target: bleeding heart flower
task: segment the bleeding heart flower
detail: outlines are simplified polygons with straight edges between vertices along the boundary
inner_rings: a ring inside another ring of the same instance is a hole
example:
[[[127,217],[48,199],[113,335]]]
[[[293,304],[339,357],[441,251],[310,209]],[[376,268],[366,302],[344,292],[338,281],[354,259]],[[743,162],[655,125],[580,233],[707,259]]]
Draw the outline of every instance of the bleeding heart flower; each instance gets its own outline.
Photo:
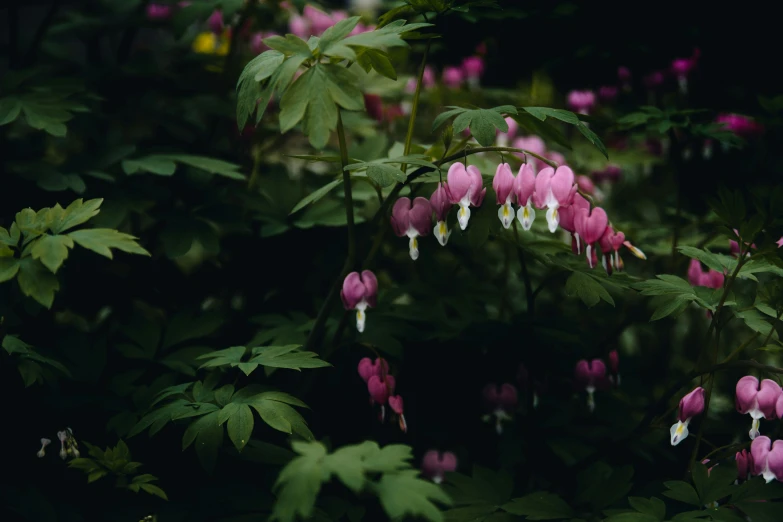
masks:
[[[574,221],[575,229],[583,242],[589,266],[592,268],[597,264],[597,257],[595,251],[595,244],[603,235],[608,225],[608,218],[605,211],[599,207],[594,207],[591,212],[584,209],[575,210]]]
[[[408,236],[409,240],[409,253],[412,260],[416,260],[419,256],[417,236],[426,236],[430,231],[432,211],[430,203],[426,198],[420,197],[416,197],[412,203],[408,197],[401,197],[396,201],[392,211],[391,222],[393,230],[398,237]]]
[[[365,357],[360,360],[357,370],[359,374],[366,384],[372,376],[384,377],[388,374],[389,368],[388,362],[384,359],[379,357],[372,361],[369,357]]]
[[[432,209],[436,216],[437,222],[434,228],[433,232],[438,241],[442,246],[446,245],[451,234],[446,222],[449,211],[452,205],[450,194],[446,183],[438,183],[437,187],[430,198],[430,204]]]
[[[578,386],[583,387],[588,395],[588,407],[591,412],[595,409],[594,391],[599,388],[605,388],[607,383],[606,374],[606,366],[602,360],[596,358],[591,361],[583,360],[578,361],[575,368],[575,378]]]
[[[360,274],[357,272],[352,272],[345,278],[341,292],[341,297],[346,310],[357,310],[357,329],[360,333],[364,331],[365,323],[365,311],[367,307],[373,307],[376,305],[378,285],[376,276],[370,270],[365,270]]]
[[[518,396],[516,388],[510,384],[506,383],[499,387],[494,384],[487,384],[483,390],[484,407],[490,413],[484,416],[485,423],[490,420],[491,416],[495,417],[496,430],[498,434],[502,434],[502,422],[510,420],[517,405],[518,401]]]
[[[740,452],[736,452],[735,457],[738,474],[738,479],[743,481],[751,477],[754,471],[754,465],[752,453],[751,453],[744,449]]]
[[[535,211],[532,205],[535,193],[536,179],[533,169],[528,163],[523,163],[515,179],[513,188],[519,207],[517,211],[517,218],[525,231],[529,231],[535,218]]]
[[[405,433],[407,432],[407,425],[404,414],[403,398],[398,395],[395,396],[393,395],[388,398],[388,402],[390,407],[398,417],[399,426],[402,432]]]
[[[545,168],[538,173],[535,180],[535,187],[534,202],[539,209],[547,208],[546,217],[550,232],[554,233],[557,229],[560,220],[558,208],[570,206],[576,193],[575,178],[573,171],[568,166],[560,166],[556,170],[550,167]]]
[[[483,187],[483,179],[478,168],[472,165],[466,168],[462,163],[454,163],[449,169],[447,176],[448,183],[447,187],[452,204],[458,204],[460,208],[458,212],[458,221],[462,230],[466,229],[471,215],[469,206],[478,207],[482,204],[486,191]]]
[[[438,484],[442,483],[446,473],[456,471],[457,467],[457,458],[453,453],[449,452],[440,453],[435,450],[430,450],[425,453],[422,462],[422,475]]]
[[[450,88],[459,88],[464,81],[464,74],[461,68],[452,66],[448,66],[444,68],[442,78],[445,85]]]
[[[751,447],[751,451],[755,475],[761,475],[765,480],[768,483],[775,479],[779,481],[783,481],[783,440],[777,440],[773,443],[767,436],[759,436],[753,440]]]
[[[575,254],[580,255],[583,246],[580,236],[576,231],[575,222],[575,216],[578,211],[583,210],[589,213],[590,205],[588,200],[584,198],[580,193],[575,194],[571,205],[559,210],[559,217],[560,219],[559,226],[563,229],[571,233],[572,243],[572,250]]]
[[[671,441],[671,445],[675,446],[688,437],[688,426],[692,418],[702,413],[705,406],[704,388],[698,387],[682,398],[679,404],[678,417],[678,422],[670,428]]]
[[[746,376],[738,380],[736,387],[736,407],[738,412],[742,414],[750,414],[752,418],[752,425],[749,435],[751,439],[755,439],[759,434],[760,419],[774,419],[776,415],[776,404],[783,390],[775,381],[766,378],[760,383],[755,376]]]
[[[497,204],[501,206],[498,211],[498,216],[505,229],[508,229],[513,221],[515,213],[512,204],[515,198],[513,190],[515,183],[515,177],[507,163],[500,163],[497,168],[496,173],[493,179],[493,189],[495,190],[497,198]]]

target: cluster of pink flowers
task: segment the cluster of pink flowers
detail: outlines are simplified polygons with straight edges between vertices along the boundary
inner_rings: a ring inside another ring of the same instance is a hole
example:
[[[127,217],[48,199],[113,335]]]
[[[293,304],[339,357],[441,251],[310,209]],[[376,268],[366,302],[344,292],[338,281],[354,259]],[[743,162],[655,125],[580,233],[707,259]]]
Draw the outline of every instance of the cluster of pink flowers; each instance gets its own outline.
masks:
[[[491,383],[485,386],[482,393],[484,406],[486,413],[483,417],[484,422],[489,422],[494,416],[496,432],[502,434],[502,423],[512,419],[518,403],[518,395],[516,387],[509,383],[505,383],[499,386]]]
[[[709,288],[716,289],[722,287],[726,276],[721,272],[711,269],[703,271],[700,261],[696,259],[692,259],[689,266],[688,273],[688,281],[693,286],[703,286]]]
[[[601,359],[597,358],[590,360],[583,359],[577,362],[575,368],[574,373],[575,383],[578,389],[583,390],[587,393],[587,404],[590,411],[594,411],[595,407],[595,402],[594,393],[598,390],[606,390],[613,384],[617,386],[620,382],[619,369],[619,353],[614,349],[607,357],[609,368],[607,373],[607,364]]]
[[[442,81],[447,87],[455,89],[461,87],[466,83],[470,88],[475,89],[479,87],[481,78],[484,74],[485,70],[485,64],[483,56],[486,52],[486,47],[482,44],[477,48],[476,53],[463,59],[460,65],[456,66],[445,66],[442,73]]]
[[[501,163],[497,168],[493,181],[499,207],[498,217],[507,230],[516,216],[525,232],[530,230],[535,218],[535,209],[545,210],[549,231],[554,233],[559,227],[571,233],[573,251],[579,255],[584,249],[590,268],[597,266],[597,251],[596,246],[600,246],[603,256],[602,263],[606,271],[611,274],[612,270],[620,270],[624,267],[618,251],[624,245],[639,257],[646,258],[642,252],[627,241],[624,234],[613,229],[604,210],[598,207],[591,208],[590,204],[577,190],[578,186],[573,171],[566,166],[544,168],[536,175],[529,163],[523,163],[516,177],[507,163]],[[477,167],[454,163],[449,169],[446,183],[439,183],[429,202],[420,196],[412,201],[406,197],[399,198],[393,208],[391,219],[393,229],[398,237],[408,237],[411,258],[415,260],[419,255],[417,238],[428,234],[431,226],[431,214],[435,213],[437,221],[434,233],[441,245],[446,245],[450,234],[446,224],[446,217],[452,205],[458,205],[458,222],[462,231],[467,228],[471,214],[471,208],[481,207],[486,192],[481,174]],[[517,204],[519,208],[515,211],[512,204]]]
[[[762,125],[756,122],[751,118],[746,116],[734,113],[725,113],[717,115],[716,122],[723,125],[727,130],[740,137],[745,138],[753,137],[759,134],[763,131]]]
[[[292,12],[289,22],[289,32],[305,40],[312,36],[320,36],[325,30],[339,22],[348,18],[348,13],[341,10],[337,10],[327,13],[316,8],[311,5],[306,5],[303,10],[302,15]],[[359,23],[349,35],[353,35],[374,30],[374,26],[369,26]]]
[[[370,397],[370,405],[380,405],[379,420],[384,423],[387,403],[395,415],[400,428],[403,432],[407,432],[407,425],[404,414],[404,406],[402,396],[394,394],[396,385],[396,381],[393,375],[389,374],[389,366],[386,360],[379,357],[373,361],[366,357],[361,359],[358,365],[358,372],[365,383]]]

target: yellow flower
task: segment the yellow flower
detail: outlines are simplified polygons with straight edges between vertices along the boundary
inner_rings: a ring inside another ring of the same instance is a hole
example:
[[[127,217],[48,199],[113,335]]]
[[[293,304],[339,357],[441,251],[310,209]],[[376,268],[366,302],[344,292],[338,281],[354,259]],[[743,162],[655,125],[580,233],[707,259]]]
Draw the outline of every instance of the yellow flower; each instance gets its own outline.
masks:
[[[229,51],[230,43],[229,31],[225,31],[222,35],[218,36],[211,32],[207,31],[197,35],[192,44],[194,52],[202,54],[215,54],[221,56],[227,55]]]

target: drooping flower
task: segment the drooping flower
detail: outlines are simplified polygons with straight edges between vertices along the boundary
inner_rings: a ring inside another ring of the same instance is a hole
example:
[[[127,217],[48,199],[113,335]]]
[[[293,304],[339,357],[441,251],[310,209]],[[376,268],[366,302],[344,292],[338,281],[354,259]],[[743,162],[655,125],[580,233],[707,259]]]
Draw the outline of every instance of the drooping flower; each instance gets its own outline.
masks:
[[[40,440],[41,444],[41,448],[40,449],[37,453],[37,457],[42,459],[45,455],[45,449],[51,442],[51,440],[47,438],[41,438]]]
[[[678,58],[672,61],[671,70],[675,77],[677,78],[680,90],[683,93],[687,93],[687,83],[688,77],[697,64],[698,55],[701,54],[695,49],[694,55],[688,58]]]
[[[366,384],[372,376],[378,376],[382,377],[388,374],[389,370],[388,362],[384,359],[379,357],[372,361],[369,357],[364,357],[359,361],[357,371]]]
[[[606,85],[600,87],[598,93],[599,98],[605,102],[609,102],[613,100],[617,97],[618,93],[618,88],[613,85]]]
[[[722,124],[726,129],[738,136],[745,138],[749,138],[759,134],[763,130],[762,126],[749,117],[734,113],[724,113],[718,115],[716,119],[716,123]]]
[[[588,90],[571,90],[567,96],[567,103],[571,109],[583,114],[588,114],[595,104],[595,92]]]
[[[512,204],[515,198],[514,187],[516,179],[510,167],[507,163],[500,163],[497,168],[496,173],[493,179],[493,189],[495,190],[497,198],[497,204],[501,206],[498,211],[498,216],[505,229],[508,229],[513,221],[515,213]]]
[[[574,220],[574,227],[584,245],[589,267],[594,268],[597,263],[597,256],[595,250],[595,244],[603,235],[608,225],[608,219],[605,211],[599,207],[595,207],[590,211],[582,209],[575,211]]]
[[[488,413],[483,418],[486,423],[494,415],[497,434],[502,434],[502,422],[510,420],[518,402],[518,396],[516,388],[512,385],[508,383],[504,383],[501,387],[494,384],[487,384],[483,390],[484,407]]]
[[[736,410],[742,414],[750,414],[752,418],[752,425],[749,435],[751,439],[755,439],[759,434],[760,419],[774,419],[776,415],[776,404],[783,390],[774,380],[765,379],[760,382],[756,377],[748,375],[738,380],[736,387]]]
[[[146,15],[149,20],[153,20],[157,21],[166,20],[170,18],[173,11],[172,6],[169,5],[152,3],[147,5],[146,10]]]
[[[625,235],[621,232],[615,232],[612,226],[608,225],[599,241],[602,252],[602,264],[607,274],[611,275],[614,269],[621,270],[620,265],[619,250],[623,245],[625,241]]]
[[[484,60],[478,56],[471,56],[464,59],[461,65],[462,71],[470,87],[475,89],[479,87],[480,79],[483,75],[485,67]]]
[[[670,430],[671,440],[671,445],[675,446],[689,436],[688,426],[692,418],[702,413],[705,406],[704,388],[698,387],[682,398],[679,404],[678,417],[678,422],[672,426]]]
[[[344,281],[341,293],[341,297],[346,310],[357,310],[357,329],[360,333],[364,331],[366,317],[365,316],[365,310],[369,307],[375,307],[377,298],[378,283],[375,274],[367,269],[361,272],[353,272],[347,275]]]
[[[440,453],[436,450],[428,450],[425,454],[422,460],[422,475],[437,484],[442,483],[446,473],[456,471],[457,467],[457,458],[453,453],[449,452]]]
[[[573,170],[566,166],[561,166],[556,169],[548,167],[539,172],[535,180],[535,189],[534,200],[536,207],[540,209],[547,208],[546,218],[550,232],[554,233],[557,229],[560,219],[558,208],[570,206],[576,192]]]
[[[619,355],[617,350],[612,350],[608,355],[607,359],[609,364],[610,376],[616,386],[620,386],[619,361]]]
[[[445,85],[450,88],[459,88],[462,84],[464,80],[464,75],[462,70],[460,67],[450,66],[446,66],[443,71],[442,78]]]
[[[783,481],[783,440],[776,440],[773,444],[769,437],[763,436],[759,436],[751,443],[751,450],[754,474],[762,476],[768,484],[775,478],[779,481]]]
[[[207,25],[210,31],[216,35],[220,35],[223,31],[224,27],[223,15],[221,10],[215,10],[210,16],[207,21]]]
[[[385,406],[387,403],[390,396],[394,393],[395,385],[396,385],[395,378],[391,375],[386,375],[382,376],[374,375],[370,377],[367,383],[368,392],[370,393],[371,402],[379,404],[381,407],[380,421],[381,419],[382,423],[385,418]]]
[[[418,244],[417,237],[428,235],[430,231],[432,211],[430,203],[426,198],[420,197],[416,197],[412,203],[408,197],[401,197],[395,203],[393,207],[391,219],[392,228],[398,237],[403,237],[407,236],[409,239],[409,252],[412,260],[416,260],[419,256]]]
[[[582,388],[587,392],[588,396],[587,404],[590,411],[594,411],[595,407],[594,392],[599,388],[604,388],[607,382],[606,375],[606,367],[604,362],[600,359],[595,358],[591,361],[583,360],[578,361],[575,367],[575,377],[577,385]]]
[[[466,168],[463,164],[456,162],[450,167],[447,176],[448,184],[447,186],[451,203],[459,205],[458,217],[458,221],[462,230],[466,229],[471,215],[469,207],[480,207],[483,201],[486,191],[483,187],[483,179],[478,168],[472,165]]]
[[[532,168],[527,162],[522,165],[514,181],[513,189],[519,208],[516,215],[524,231],[529,231],[535,219],[535,211],[533,206],[533,202],[536,184],[536,177]]]
[[[446,222],[449,211],[452,205],[447,183],[440,182],[431,196],[429,201],[432,209],[436,216],[437,222],[432,232],[443,247],[447,244],[451,232],[448,228]]]
[[[693,286],[702,286],[714,289],[722,288],[725,277],[723,273],[710,269],[706,272],[702,270],[700,261],[696,259],[692,259],[689,265],[688,272],[688,281]]]
[[[572,243],[572,251],[576,254],[581,254],[582,246],[582,242],[580,237],[576,230],[574,218],[577,212],[581,210],[589,211],[591,203],[580,194],[575,194],[571,205],[559,210],[560,221],[559,226],[563,229],[571,233]]]
[[[497,145],[503,147],[507,146],[515,137],[519,127],[515,119],[506,116],[505,120],[508,127],[508,131],[502,132],[499,130],[496,131],[496,137]]]
[[[403,433],[407,433],[407,425],[406,420],[404,414],[404,409],[403,398],[398,395],[393,395],[388,398],[388,402],[390,407],[397,416],[400,429]]]
[[[741,451],[736,453],[735,458],[739,480],[745,480],[751,477],[754,471],[753,454],[744,449]]]
[[[59,440],[61,444],[61,448],[59,454],[59,455],[63,460],[67,458],[67,452],[65,444],[68,437],[67,431],[58,431],[57,434]]]

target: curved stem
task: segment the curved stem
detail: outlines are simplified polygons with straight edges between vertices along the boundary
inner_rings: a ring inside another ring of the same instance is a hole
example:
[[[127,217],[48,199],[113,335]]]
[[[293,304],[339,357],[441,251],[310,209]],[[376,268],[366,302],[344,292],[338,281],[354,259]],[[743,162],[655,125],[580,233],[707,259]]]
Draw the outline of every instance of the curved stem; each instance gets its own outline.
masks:
[[[408,155],[412,145],[412,140],[415,127],[415,122],[417,114],[424,73],[432,40],[428,40],[423,54],[416,85],[409,122],[404,145],[404,155]],[[401,172],[406,172],[407,164],[401,164]]]
[[[344,201],[347,222],[348,234],[348,251],[346,263],[352,267],[355,262],[356,250],[355,229],[353,207],[351,178],[349,171],[345,169],[349,162],[344,128],[341,116],[341,111],[338,110],[337,132],[338,136],[343,177]]]

